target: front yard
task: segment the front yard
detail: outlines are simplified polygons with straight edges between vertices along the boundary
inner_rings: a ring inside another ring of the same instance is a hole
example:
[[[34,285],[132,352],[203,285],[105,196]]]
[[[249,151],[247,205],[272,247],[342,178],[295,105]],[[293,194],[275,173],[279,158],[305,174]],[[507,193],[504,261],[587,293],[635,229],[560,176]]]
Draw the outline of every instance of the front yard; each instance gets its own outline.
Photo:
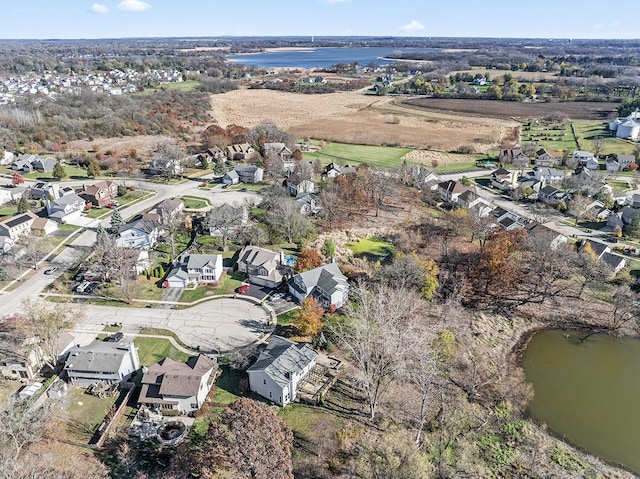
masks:
[[[196,301],[209,296],[228,294],[233,294],[236,288],[237,288],[243,283],[240,277],[233,275],[229,275],[225,274],[217,288],[210,285],[201,285],[194,289],[189,289],[185,290],[180,298],[180,302],[184,302],[188,303]]]
[[[167,357],[180,362],[185,362],[189,357],[189,355],[175,348],[169,340],[161,338],[135,337],[134,342],[138,350],[138,353],[141,365],[146,366],[150,366]]]

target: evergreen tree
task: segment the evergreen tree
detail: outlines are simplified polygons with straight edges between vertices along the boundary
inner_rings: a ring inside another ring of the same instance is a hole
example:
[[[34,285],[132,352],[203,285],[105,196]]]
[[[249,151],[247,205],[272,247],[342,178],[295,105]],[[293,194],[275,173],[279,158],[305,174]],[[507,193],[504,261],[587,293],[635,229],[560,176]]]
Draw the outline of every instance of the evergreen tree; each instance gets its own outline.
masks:
[[[21,197],[17,205],[17,211],[20,215],[28,211],[30,207],[30,204],[26,197],[22,196],[24,197]]]
[[[110,220],[110,226],[112,230],[112,231],[117,232],[125,223],[125,221],[118,210],[114,210]]]
[[[99,173],[99,169],[100,171],[99,165],[96,159],[91,159],[87,167],[87,176],[90,178],[95,178]]]
[[[96,231],[96,250],[101,251],[106,251],[108,248],[110,243],[110,239],[107,231],[100,224]],[[114,214],[119,212],[115,211]],[[113,222],[113,216],[112,219]]]
[[[60,162],[56,162],[56,163],[53,169],[52,176],[57,179],[59,180],[67,177],[67,174],[63,166]]]

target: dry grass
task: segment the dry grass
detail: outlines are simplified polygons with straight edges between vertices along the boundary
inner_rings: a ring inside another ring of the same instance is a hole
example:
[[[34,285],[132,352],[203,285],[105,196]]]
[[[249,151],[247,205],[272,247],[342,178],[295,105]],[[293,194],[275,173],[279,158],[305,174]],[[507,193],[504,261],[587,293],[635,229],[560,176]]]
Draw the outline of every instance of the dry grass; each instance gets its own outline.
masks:
[[[393,103],[393,99],[389,97],[366,96],[359,92],[340,92],[332,94],[310,95],[263,90],[242,89],[211,97],[212,114],[217,124],[223,127],[234,124],[250,127],[269,121],[302,137],[309,137],[338,142],[372,145],[391,145],[452,151],[463,145],[474,145],[477,151],[484,151],[497,145],[504,136],[510,135],[513,122],[492,119],[470,118],[453,115],[445,115],[410,109]]]
[[[171,138],[167,136],[157,135],[141,135],[139,136],[131,136],[107,138],[96,138],[92,141],[88,140],[77,140],[69,143],[69,149],[78,152],[94,152],[94,146],[98,146],[98,151],[103,153],[109,150],[117,152],[117,156],[125,156],[130,149],[135,149],[139,157],[150,157],[158,143]]]

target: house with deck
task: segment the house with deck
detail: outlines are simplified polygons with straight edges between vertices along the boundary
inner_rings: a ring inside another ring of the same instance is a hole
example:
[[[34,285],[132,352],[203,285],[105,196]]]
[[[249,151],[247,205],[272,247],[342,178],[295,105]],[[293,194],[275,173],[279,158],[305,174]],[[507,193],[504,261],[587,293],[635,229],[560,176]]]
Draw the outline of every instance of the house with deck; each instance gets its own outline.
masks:
[[[315,298],[322,307],[327,308],[340,308],[348,301],[349,287],[346,276],[342,274],[337,264],[332,262],[328,264],[297,274],[289,281],[288,288],[290,294],[300,301],[310,296]]]
[[[272,336],[266,347],[260,354],[256,362],[247,369],[250,390],[280,406],[284,406],[295,400],[299,383],[317,363],[318,353],[306,343],[297,343],[278,336]]]
[[[119,230],[116,240],[116,246],[127,248],[150,249],[154,247],[160,234],[157,224],[153,221],[144,219],[140,219],[123,225]]]
[[[288,269],[285,265],[283,252],[276,252],[263,248],[249,245],[244,247],[240,252],[237,263],[237,270],[247,275],[249,281],[254,284],[274,288],[278,286],[282,281]]]
[[[134,372],[140,368],[140,364],[137,350],[133,342],[122,342],[118,343],[101,341],[97,341],[85,346],[77,347],[70,350],[64,366],[64,371],[73,385],[88,386],[100,382],[110,384],[117,384],[129,380]]]

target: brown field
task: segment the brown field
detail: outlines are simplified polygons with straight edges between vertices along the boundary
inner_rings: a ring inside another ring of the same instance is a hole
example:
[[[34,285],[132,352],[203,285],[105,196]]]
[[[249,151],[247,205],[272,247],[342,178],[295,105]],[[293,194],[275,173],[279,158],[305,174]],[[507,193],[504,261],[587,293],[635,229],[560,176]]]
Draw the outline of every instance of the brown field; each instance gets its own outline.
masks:
[[[143,158],[147,158],[151,156],[157,144],[171,138],[166,136],[144,135],[137,136],[106,138],[96,138],[92,141],[88,140],[78,140],[69,142],[69,148],[71,151],[84,152],[94,151],[94,146],[97,146],[99,151],[104,153],[108,150],[114,150],[117,154],[113,156],[125,156],[130,149],[135,149],[139,157]]]
[[[463,145],[473,145],[477,151],[484,151],[497,145],[506,137],[512,137],[517,126],[515,122],[489,118],[476,118],[426,112],[395,104],[391,97],[366,96],[359,92],[340,92],[332,94],[310,95],[263,90],[241,89],[211,97],[212,115],[218,125],[224,127],[234,124],[251,127],[264,122],[271,122],[302,137],[307,137],[345,143],[353,143],[371,145],[391,145],[452,151]]]
[[[619,104],[611,102],[550,102],[540,103],[463,99],[423,98],[414,98],[402,101],[402,105],[411,108],[416,108],[422,111],[432,111],[457,115],[465,115],[481,117],[488,117],[523,121],[529,118],[539,118],[560,113],[573,120],[599,120],[606,121],[616,110]]]

